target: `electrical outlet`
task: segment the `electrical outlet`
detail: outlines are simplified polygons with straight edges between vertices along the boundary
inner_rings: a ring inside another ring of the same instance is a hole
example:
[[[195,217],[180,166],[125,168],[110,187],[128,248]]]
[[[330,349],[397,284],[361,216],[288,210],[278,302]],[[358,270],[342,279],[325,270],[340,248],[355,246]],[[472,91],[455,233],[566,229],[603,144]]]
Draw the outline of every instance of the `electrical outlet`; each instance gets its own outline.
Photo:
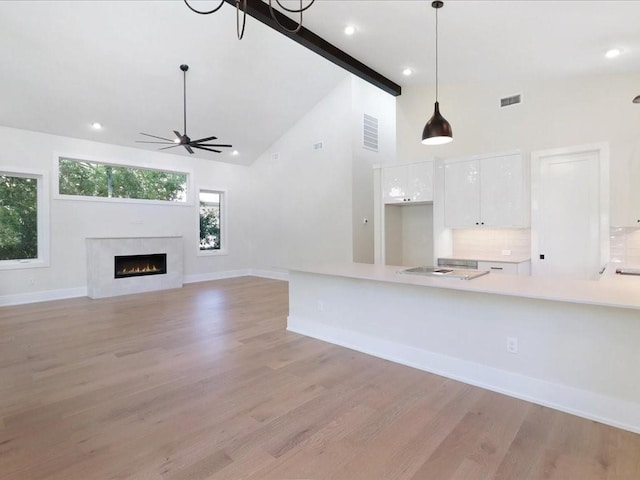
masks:
[[[502,255],[505,256],[510,256],[512,252],[508,249],[504,249],[503,251],[502,249]]]
[[[515,337],[507,337],[507,352],[514,354],[518,354],[518,339]]]
[[[320,310],[320,312],[324,311],[324,305],[322,301],[318,301],[317,306],[319,312]]]

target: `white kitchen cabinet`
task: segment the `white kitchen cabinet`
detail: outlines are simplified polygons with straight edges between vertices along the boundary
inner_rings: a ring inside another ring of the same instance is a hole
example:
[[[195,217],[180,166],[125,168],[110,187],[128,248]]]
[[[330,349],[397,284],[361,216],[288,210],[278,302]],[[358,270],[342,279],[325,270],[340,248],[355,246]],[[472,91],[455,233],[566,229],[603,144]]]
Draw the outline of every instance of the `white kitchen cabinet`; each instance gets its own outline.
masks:
[[[494,274],[502,274],[525,275],[530,275],[530,261],[517,263],[507,262],[498,262],[478,261],[478,270],[487,270]]]
[[[412,202],[429,202],[433,201],[433,161],[425,161],[425,162],[387,167],[382,168],[382,196],[384,204],[394,204]]]
[[[489,227],[528,227],[528,185],[524,159],[520,153],[512,154],[450,161],[445,163],[445,182],[444,195],[445,225],[450,228]]]

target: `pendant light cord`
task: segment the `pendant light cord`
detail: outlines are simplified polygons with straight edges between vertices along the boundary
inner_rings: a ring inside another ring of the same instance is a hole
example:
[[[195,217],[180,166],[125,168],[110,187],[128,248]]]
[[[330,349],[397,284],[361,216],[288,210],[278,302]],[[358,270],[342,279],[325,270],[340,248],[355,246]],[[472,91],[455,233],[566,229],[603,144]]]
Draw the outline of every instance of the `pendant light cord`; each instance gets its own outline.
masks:
[[[436,8],[436,39],[435,44],[436,48],[436,52],[435,58],[436,62],[436,67],[435,71],[436,75],[436,102],[438,102],[438,49],[438,8]]]

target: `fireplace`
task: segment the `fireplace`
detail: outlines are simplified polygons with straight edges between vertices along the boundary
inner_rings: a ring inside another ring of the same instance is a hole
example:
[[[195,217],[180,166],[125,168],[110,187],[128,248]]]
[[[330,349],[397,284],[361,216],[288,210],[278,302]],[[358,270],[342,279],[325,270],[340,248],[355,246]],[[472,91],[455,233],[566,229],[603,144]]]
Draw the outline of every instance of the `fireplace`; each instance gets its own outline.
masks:
[[[115,265],[114,276],[117,279],[121,278],[167,274],[167,256],[165,252],[161,254],[129,255],[114,257]]]

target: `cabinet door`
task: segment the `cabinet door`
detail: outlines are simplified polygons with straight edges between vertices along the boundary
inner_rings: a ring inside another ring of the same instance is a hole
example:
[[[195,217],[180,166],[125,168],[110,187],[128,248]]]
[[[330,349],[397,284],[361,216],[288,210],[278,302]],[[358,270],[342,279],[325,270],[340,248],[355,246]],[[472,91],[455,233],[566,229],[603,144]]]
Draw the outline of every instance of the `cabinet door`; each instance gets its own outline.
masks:
[[[478,270],[489,270],[493,274],[518,274],[518,264],[502,262],[492,262],[478,261]]]
[[[412,202],[428,202],[433,201],[433,182],[434,162],[430,161],[407,165],[407,198],[410,198]]]
[[[382,191],[383,203],[402,203],[407,196],[407,165],[402,165],[400,166],[386,167],[382,169]]]
[[[526,192],[524,161],[521,154],[510,155],[481,159],[480,214],[481,224],[487,227],[522,227],[528,224]]]
[[[468,160],[448,163],[444,167],[445,182],[444,195],[445,226],[451,228],[459,228],[480,226],[480,173],[478,160]]]

